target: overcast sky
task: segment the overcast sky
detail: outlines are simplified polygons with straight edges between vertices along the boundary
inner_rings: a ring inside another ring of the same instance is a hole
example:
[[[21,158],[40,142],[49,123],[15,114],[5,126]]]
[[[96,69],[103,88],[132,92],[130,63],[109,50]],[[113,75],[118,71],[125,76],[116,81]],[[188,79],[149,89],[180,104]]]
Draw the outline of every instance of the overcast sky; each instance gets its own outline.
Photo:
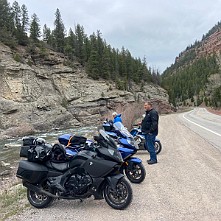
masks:
[[[17,0],[20,6],[25,3],[29,13],[29,18],[35,12],[40,20],[41,28],[45,24],[52,29],[54,28],[55,13],[57,8],[59,9],[67,32],[70,27],[74,30],[75,25],[79,24],[84,27],[85,34],[89,35],[98,30],[102,33],[103,39],[113,47],[121,50],[122,46],[129,50],[133,57],[141,58],[146,57],[147,62],[149,67],[157,69],[162,72],[174,62],[176,56],[188,46],[192,44],[197,40],[201,40],[202,36],[208,32],[211,28],[221,20],[221,0],[130,0],[39,0]],[[11,0],[9,1],[11,4],[15,1]]]

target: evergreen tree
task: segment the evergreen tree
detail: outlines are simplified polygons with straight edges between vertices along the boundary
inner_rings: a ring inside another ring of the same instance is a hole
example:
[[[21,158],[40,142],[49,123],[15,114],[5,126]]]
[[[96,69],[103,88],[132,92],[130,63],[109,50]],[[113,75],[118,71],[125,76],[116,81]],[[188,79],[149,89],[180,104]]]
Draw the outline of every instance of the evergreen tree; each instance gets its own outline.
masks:
[[[50,44],[51,31],[50,28],[48,28],[46,24],[43,26],[43,41],[49,44]]]
[[[69,58],[69,59],[73,60],[75,56],[74,46],[76,41],[76,37],[74,33],[71,28],[70,28],[68,36],[65,41],[65,47],[64,51],[65,53]]]
[[[20,44],[23,45],[27,45],[28,43],[28,38],[27,34],[29,22],[28,12],[26,6],[23,4],[21,7],[21,34],[20,32],[21,36],[19,40]]]
[[[32,18],[30,28],[30,38],[35,42],[37,42],[39,38],[41,35],[40,26],[39,22],[40,22],[36,14],[34,13],[32,16]]]
[[[101,70],[100,71],[101,73],[101,77],[105,79],[110,79],[111,77],[111,64],[110,51],[108,47],[104,47],[103,53],[102,55],[102,59],[100,65]]]
[[[6,44],[12,47],[14,47],[15,43],[15,39],[13,38],[14,28],[14,24],[12,10],[7,0],[0,0],[0,41],[1,41]]]
[[[21,7],[21,24],[22,32],[25,33],[28,31],[29,20],[27,7],[23,4]]]
[[[17,1],[15,1],[12,6],[13,10],[13,14],[15,30],[15,35],[18,42],[18,44],[25,45],[27,45],[27,35],[25,31],[24,33],[22,22],[23,22],[22,19],[22,12],[20,7]],[[25,20],[24,23],[25,25]]]
[[[19,5],[17,1],[14,1],[12,6],[13,12],[14,24],[17,31],[21,31],[22,30],[21,19],[21,10]]]
[[[59,9],[57,9],[55,15],[55,23],[54,21],[55,29],[54,28],[53,33],[55,40],[55,47],[58,52],[64,52],[65,40],[65,29],[61,16]]]
[[[86,59],[86,49],[84,43],[85,36],[84,32],[84,28],[78,24],[75,29],[76,42],[75,47],[75,51],[76,57],[78,57],[80,63],[83,64],[85,63]]]
[[[89,59],[87,63],[87,70],[88,76],[93,77],[91,78],[98,80],[100,76],[99,75],[99,64],[98,59],[99,61],[99,56],[97,48],[97,42],[95,34],[94,34],[90,36],[91,42],[91,48],[90,55]]]

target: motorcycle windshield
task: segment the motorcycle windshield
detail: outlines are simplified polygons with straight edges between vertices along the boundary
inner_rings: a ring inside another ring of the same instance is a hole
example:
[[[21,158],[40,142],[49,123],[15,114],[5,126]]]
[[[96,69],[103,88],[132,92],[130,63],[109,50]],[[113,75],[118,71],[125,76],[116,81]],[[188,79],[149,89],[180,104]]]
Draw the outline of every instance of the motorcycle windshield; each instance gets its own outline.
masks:
[[[104,130],[100,129],[99,132],[100,134],[105,140],[112,148],[117,149],[117,146],[115,142]]]
[[[121,133],[127,137],[132,137],[132,136],[129,131],[128,131],[126,127],[124,127],[124,126],[121,122],[117,122],[113,124],[113,125],[115,129],[115,130],[119,130]]]
[[[97,151],[99,151],[100,154],[106,158],[113,160],[117,162],[121,162],[122,164],[123,160],[122,157],[119,151],[115,142],[104,130],[100,129],[99,132],[101,136],[102,136],[105,141],[103,142],[98,142],[101,144],[101,148],[98,148]]]

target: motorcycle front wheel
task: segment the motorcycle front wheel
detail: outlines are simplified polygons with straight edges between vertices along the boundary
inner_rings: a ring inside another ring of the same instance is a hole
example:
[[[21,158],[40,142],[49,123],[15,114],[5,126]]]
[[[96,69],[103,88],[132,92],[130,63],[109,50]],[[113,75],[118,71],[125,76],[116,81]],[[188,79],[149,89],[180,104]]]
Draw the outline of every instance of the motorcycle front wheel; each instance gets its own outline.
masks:
[[[35,207],[38,208],[45,208],[47,207],[52,203],[53,199],[53,198],[41,193],[38,193],[32,190],[28,189],[27,190],[27,198],[30,204]],[[43,189],[48,191],[48,188],[44,187],[45,188]]]
[[[126,166],[125,171],[125,173],[127,177],[130,181],[130,182],[135,183],[139,183],[143,182],[143,179],[144,181],[146,175],[146,171],[142,163],[136,164],[134,163],[130,166]]]
[[[115,209],[121,210],[126,208],[127,207],[128,207],[132,200],[132,189],[130,185],[126,179],[124,178],[123,178],[118,181],[118,182],[115,189],[114,189],[108,184],[105,186],[104,191],[104,197],[109,206],[110,206]]]

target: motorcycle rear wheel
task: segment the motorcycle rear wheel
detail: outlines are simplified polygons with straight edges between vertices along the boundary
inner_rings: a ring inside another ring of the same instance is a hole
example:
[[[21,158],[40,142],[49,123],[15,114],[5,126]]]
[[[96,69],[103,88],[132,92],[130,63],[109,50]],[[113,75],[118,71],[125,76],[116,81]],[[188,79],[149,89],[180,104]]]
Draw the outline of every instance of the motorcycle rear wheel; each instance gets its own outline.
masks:
[[[47,207],[52,203],[53,199],[53,198],[41,193],[38,193],[32,190],[28,189],[27,190],[27,198],[30,204],[35,207],[38,208],[45,208]],[[48,191],[48,188],[45,188],[43,189]]]
[[[108,184],[105,186],[104,191],[104,197],[109,206],[110,206],[115,209],[122,210],[129,206],[132,200],[132,189],[128,181],[124,178],[123,178],[119,180],[116,186],[116,189],[112,189],[112,187]]]
[[[159,154],[161,152],[162,148],[161,142],[159,141],[155,141],[155,150],[156,154]]]
[[[155,141],[154,147],[155,145],[155,150],[156,154],[159,154],[160,153],[162,149],[162,145],[160,141]],[[144,149],[145,149],[149,152],[148,148],[146,148],[146,144],[144,141],[144,145],[143,143],[144,147]]]
[[[130,182],[135,183],[139,183],[143,182],[144,178],[145,180],[146,175],[146,171],[142,163],[137,164],[133,163],[133,165],[129,167],[127,166],[125,169],[125,173],[127,177],[130,181]]]

